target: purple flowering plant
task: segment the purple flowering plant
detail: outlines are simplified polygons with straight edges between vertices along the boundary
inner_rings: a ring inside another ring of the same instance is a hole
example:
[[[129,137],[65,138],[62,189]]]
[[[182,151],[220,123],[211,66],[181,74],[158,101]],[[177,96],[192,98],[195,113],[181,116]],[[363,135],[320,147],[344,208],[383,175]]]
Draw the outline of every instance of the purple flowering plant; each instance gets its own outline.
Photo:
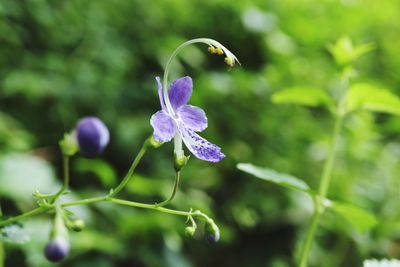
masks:
[[[193,236],[197,228],[196,220],[202,220],[205,226],[206,240],[214,242],[218,241],[220,237],[219,228],[212,218],[198,210],[182,211],[164,207],[173,200],[178,189],[181,171],[188,161],[189,156],[185,156],[182,142],[197,159],[215,163],[224,159],[225,155],[221,152],[221,148],[198,135],[202,131],[207,128],[207,118],[205,113],[201,108],[187,104],[193,92],[193,83],[192,78],[187,76],[175,80],[168,87],[168,76],[171,64],[181,50],[189,45],[200,43],[208,45],[208,52],[221,56],[225,55],[225,63],[232,67],[238,62],[237,58],[225,47],[215,40],[206,38],[198,38],[183,43],[173,52],[166,65],[162,83],[160,78],[156,77],[161,109],[151,116],[150,123],[153,129],[153,134],[148,138],[144,142],[126,174],[119,184],[112,188],[105,195],[98,197],[88,197],[74,201],[66,201],[62,196],[70,192],[68,188],[70,179],[69,170],[70,158],[78,154],[85,157],[93,158],[103,153],[110,140],[110,134],[106,124],[96,117],[92,116],[82,118],[71,132],[65,134],[63,139],[59,143],[63,158],[63,184],[57,192],[52,194],[44,194],[38,191],[33,193],[37,204],[37,208],[13,217],[1,217],[0,222],[0,234],[6,235],[8,230],[19,226],[25,220],[33,216],[50,213],[53,217],[52,229],[49,235],[49,240],[44,250],[44,255],[49,261],[56,262],[63,260],[69,254],[70,250],[68,231],[72,230],[78,232],[84,229],[84,222],[67,208],[78,205],[86,205],[101,202],[107,202],[132,207],[148,209],[164,213],[185,217],[188,225],[185,229],[186,235]],[[175,182],[170,196],[167,200],[157,203],[142,203],[123,199],[116,197],[125,187],[133,176],[136,168],[147,150],[151,148],[155,149],[174,139],[174,151],[173,160],[175,171]]]
[[[163,89],[159,77],[156,77],[158,85],[159,96],[162,109],[154,114],[151,118],[150,122],[154,130],[154,137],[157,142],[167,142],[174,138],[175,149],[174,151],[177,158],[183,157],[182,150],[182,140],[191,153],[199,159],[211,162],[219,162],[226,156],[221,152],[221,148],[199,136],[196,132],[200,132],[207,128],[207,118],[205,113],[201,108],[187,104],[192,94],[193,82],[191,78],[187,76],[178,79],[173,82],[168,91],[168,95],[164,99]],[[169,109],[166,103],[166,101],[170,101]]]

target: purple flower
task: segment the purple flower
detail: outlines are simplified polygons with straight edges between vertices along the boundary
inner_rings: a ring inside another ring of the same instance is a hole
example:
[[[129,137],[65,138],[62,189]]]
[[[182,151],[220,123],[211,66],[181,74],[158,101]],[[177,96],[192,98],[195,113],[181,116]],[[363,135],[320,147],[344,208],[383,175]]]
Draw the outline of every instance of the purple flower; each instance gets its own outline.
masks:
[[[68,241],[64,238],[60,237],[56,237],[56,238],[50,241],[47,245],[44,252],[47,259],[52,262],[58,262],[65,258],[69,253],[70,249],[70,246]]]
[[[175,144],[175,153],[179,159],[182,157],[182,147],[181,149],[182,140],[188,149],[199,159],[211,162],[219,162],[225,157],[220,148],[214,144],[199,136],[196,132],[200,132],[207,128],[207,118],[205,112],[200,108],[187,104],[192,94],[193,83],[191,78],[187,76],[178,79],[173,82],[169,89],[168,94],[164,93],[159,77],[156,77],[158,85],[158,90],[161,106],[161,110],[152,115],[150,122],[154,130],[154,137],[157,142],[167,142],[174,138]],[[169,99],[164,99],[165,95]]]
[[[97,155],[103,151],[107,145],[109,141],[109,132],[106,126],[101,120],[96,117],[85,117],[79,121],[76,127],[76,134],[78,143],[82,154],[89,157],[93,157]]]

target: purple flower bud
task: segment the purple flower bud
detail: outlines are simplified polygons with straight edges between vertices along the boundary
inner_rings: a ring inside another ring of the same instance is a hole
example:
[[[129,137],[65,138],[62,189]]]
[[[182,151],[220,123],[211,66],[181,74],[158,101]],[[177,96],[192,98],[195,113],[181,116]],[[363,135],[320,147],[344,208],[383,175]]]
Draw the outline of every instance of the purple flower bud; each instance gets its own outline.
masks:
[[[47,259],[52,262],[58,262],[65,258],[69,253],[70,247],[69,243],[68,243],[67,239],[60,237],[56,237],[56,238],[50,241],[47,245],[44,252]]]
[[[85,117],[78,122],[76,129],[77,140],[82,154],[88,157],[94,157],[99,154],[104,150],[107,145],[109,141],[109,132],[106,126],[101,120],[96,117]]]
[[[215,221],[211,220],[209,222],[208,220],[206,227],[206,231],[205,240],[211,243],[216,243],[219,241],[220,237],[220,231],[218,227],[214,222]]]
[[[209,242],[210,243],[216,243],[218,242],[220,237],[219,236],[219,232],[217,235],[213,234],[208,234],[205,236],[205,240]]]

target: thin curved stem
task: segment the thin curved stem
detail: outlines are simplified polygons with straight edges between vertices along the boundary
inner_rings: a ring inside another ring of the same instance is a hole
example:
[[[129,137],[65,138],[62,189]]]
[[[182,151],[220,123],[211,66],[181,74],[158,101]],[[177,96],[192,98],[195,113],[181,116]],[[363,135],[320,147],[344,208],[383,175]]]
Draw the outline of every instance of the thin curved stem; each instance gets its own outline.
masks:
[[[143,203],[124,200],[107,196],[103,197],[99,197],[91,198],[60,204],[60,207],[65,207],[79,205],[90,204],[102,202],[107,202],[133,207],[153,210],[169,214],[189,217],[187,216],[197,217],[202,219],[207,222],[212,222],[213,220],[205,214],[198,210],[194,211],[190,210],[189,212],[185,211],[182,211],[161,207],[156,204],[149,204]],[[52,209],[56,209],[56,206],[52,205],[47,207],[40,207],[20,215],[0,222],[0,226],[4,226],[36,215],[42,214]]]
[[[175,174],[175,181],[172,193],[171,193],[170,197],[166,200],[162,202],[156,204],[157,207],[160,207],[168,205],[174,198],[178,189],[179,185],[180,177],[180,171],[177,171]]]
[[[52,209],[54,209],[54,206],[42,206],[37,208],[22,214],[2,221],[0,221],[0,227],[17,222],[28,218],[37,215],[42,214]]]
[[[149,141],[149,139],[146,139],[146,140],[143,144],[139,152],[135,158],[130,168],[125,176],[119,185],[109,193],[108,197],[113,197],[119,193],[128,183],[133,175],[134,172],[137,166],[147,150]]]

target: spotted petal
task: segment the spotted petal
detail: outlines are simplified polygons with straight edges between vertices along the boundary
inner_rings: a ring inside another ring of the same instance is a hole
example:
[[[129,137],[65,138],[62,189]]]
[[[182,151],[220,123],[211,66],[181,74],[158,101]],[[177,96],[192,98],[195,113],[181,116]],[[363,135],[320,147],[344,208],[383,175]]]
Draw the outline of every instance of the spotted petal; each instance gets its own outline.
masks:
[[[207,118],[205,113],[201,108],[190,105],[184,105],[178,109],[178,114],[184,123],[186,127],[192,130],[197,132],[202,131],[207,128]]]
[[[178,129],[182,137],[183,141],[187,147],[191,152],[194,155],[199,159],[211,162],[219,162],[226,156],[221,152],[221,148],[216,145],[211,143],[194,132],[193,130],[189,129],[182,124],[179,124]]]
[[[188,76],[177,79],[177,80],[174,81],[170,87],[168,95],[169,95],[169,99],[174,110],[176,110],[180,107],[186,104],[189,100],[192,94],[193,83],[191,78]]]
[[[176,124],[175,122],[165,111],[161,110],[152,115],[150,122],[150,123],[154,130],[153,134],[156,141],[161,142],[167,142],[171,140],[174,136],[176,132]]]

